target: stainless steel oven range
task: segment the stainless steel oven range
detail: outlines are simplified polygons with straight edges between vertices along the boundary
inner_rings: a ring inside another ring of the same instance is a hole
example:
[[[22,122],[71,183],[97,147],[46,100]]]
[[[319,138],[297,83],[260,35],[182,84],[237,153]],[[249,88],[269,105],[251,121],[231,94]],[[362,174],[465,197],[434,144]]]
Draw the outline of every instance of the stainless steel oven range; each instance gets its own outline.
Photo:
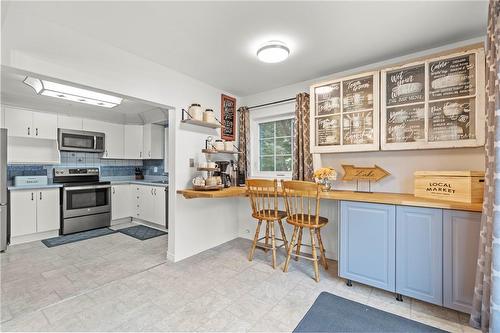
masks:
[[[110,191],[111,187],[110,182],[103,182],[99,181],[99,168],[54,168],[54,183],[62,183],[61,201],[62,205],[61,210],[62,234],[66,234],[103,227],[110,226],[111,216],[111,200]]]

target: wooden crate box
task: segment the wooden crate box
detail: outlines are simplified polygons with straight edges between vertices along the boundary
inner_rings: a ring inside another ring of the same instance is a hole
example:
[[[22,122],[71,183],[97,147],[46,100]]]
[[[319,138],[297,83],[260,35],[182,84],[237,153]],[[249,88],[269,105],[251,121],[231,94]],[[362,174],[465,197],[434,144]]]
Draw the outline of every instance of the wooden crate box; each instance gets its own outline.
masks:
[[[484,179],[484,171],[415,171],[415,182],[414,195],[417,197],[429,198],[441,200],[454,201],[468,203],[480,203],[483,201]]]

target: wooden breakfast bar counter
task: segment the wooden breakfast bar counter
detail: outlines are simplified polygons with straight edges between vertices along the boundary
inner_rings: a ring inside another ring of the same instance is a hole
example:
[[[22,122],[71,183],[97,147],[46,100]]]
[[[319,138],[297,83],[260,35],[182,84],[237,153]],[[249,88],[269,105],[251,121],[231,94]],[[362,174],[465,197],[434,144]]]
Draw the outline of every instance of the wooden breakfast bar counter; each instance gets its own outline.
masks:
[[[482,212],[482,203],[465,203],[414,197],[414,194],[389,193],[381,192],[374,192],[370,193],[339,190],[335,190],[322,193],[321,197],[326,200],[352,201],[361,202],[387,204],[406,206],[424,207],[476,212]],[[192,189],[178,190],[177,193],[183,195],[186,199],[203,198],[222,198],[246,196],[246,187],[231,187],[220,190],[208,191],[197,191]]]

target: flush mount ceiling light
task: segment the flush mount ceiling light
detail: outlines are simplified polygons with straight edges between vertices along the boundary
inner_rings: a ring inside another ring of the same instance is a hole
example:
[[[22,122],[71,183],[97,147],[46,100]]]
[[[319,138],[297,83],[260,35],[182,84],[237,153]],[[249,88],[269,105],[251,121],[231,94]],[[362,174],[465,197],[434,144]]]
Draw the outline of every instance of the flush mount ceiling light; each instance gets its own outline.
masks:
[[[33,88],[37,94],[47,96],[68,100],[70,101],[83,103],[108,108],[112,108],[118,105],[122,102],[122,98],[117,97],[71,86],[31,77],[26,77],[23,82]]]
[[[288,58],[290,51],[286,44],[280,41],[269,41],[260,47],[257,52],[257,56],[262,62],[271,63],[276,63],[281,62]]]

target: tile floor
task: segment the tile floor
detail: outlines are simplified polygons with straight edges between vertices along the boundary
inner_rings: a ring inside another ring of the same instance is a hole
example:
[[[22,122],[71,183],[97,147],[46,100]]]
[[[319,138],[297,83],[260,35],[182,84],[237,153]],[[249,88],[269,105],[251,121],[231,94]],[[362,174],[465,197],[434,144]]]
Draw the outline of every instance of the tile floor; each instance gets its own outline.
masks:
[[[467,315],[405,297],[404,302],[397,302],[392,294],[358,284],[348,287],[336,274],[336,262],[331,261],[329,271],[321,270],[321,283],[315,283],[312,278],[312,267],[309,261],[293,261],[288,274],[270,267],[270,255],[258,250],[252,263],[246,257],[250,244],[249,240],[237,239],[175,264],[166,260],[167,237],[163,236],[144,241],[140,241],[119,233],[48,249],[40,242],[12,246],[1,257],[1,331],[221,331],[288,332],[293,330],[320,293],[326,291],[453,332],[477,332],[466,325]],[[282,253],[278,259],[284,262]]]

